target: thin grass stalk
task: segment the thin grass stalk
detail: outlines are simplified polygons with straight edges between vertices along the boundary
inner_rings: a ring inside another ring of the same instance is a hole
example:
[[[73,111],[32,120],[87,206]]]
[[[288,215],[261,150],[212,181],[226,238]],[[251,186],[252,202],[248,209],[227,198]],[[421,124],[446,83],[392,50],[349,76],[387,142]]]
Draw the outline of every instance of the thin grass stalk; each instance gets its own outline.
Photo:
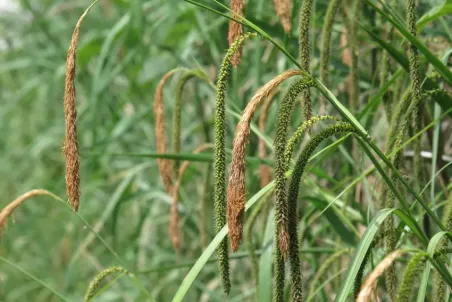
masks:
[[[272,191],[269,191],[262,199],[253,209],[252,213],[250,215],[245,228],[245,238],[247,243],[246,245],[249,255],[251,262],[251,269],[253,278],[255,282],[256,289],[258,288],[259,282],[259,261],[256,253],[256,249],[255,244],[253,238],[253,228],[255,224],[260,213],[266,214],[264,210],[266,204],[268,204],[272,195]],[[256,291],[256,299],[254,300],[258,301],[258,292]]]
[[[416,287],[412,286],[415,284],[423,270],[424,263],[428,260],[428,254],[424,252],[420,252],[415,255],[412,258],[409,262],[405,270],[399,292],[397,298],[397,302],[408,302],[413,301],[414,297],[412,295],[413,289]]]
[[[400,250],[396,250],[386,256],[375,268],[367,277],[357,296],[356,302],[371,302],[372,294],[376,292],[377,280],[389,267],[393,266],[395,260],[403,255],[404,251]]]
[[[50,196],[56,199],[60,199],[57,196],[48,191],[41,189],[36,189],[29,191],[18,197],[1,210],[0,215],[0,239],[6,226],[8,218],[9,217],[13,214],[14,210],[30,198],[37,196],[44,195]]]
[[[225,141],[226,131],[226,118],[225,114],[226,110],[225,105],[226,84],[230,73],[230,66],[232,57],[245,40],[257,34],[249,33],[238,38],[229,48],[223,60],[218,76],[216,88],[216,99],[214,125],[214,142],[215,146],[214,151],[214,203],[215,229],[218,234],[226,223],[226,145]],[[218,263],[222,279],[224,292],[228,295],[230,291],[230,286],[228,253],[227,238],[224,238],[218,246]]]
[[[348,248],[345,249],[342,249],[336,252],[326,259],[319,268],[312,279],[310,287],[308,293],[308,300],[309,300],[314,297],[313,296],[316,290],[316,286],[322,278],[327,275],[328,270],[330,270],[332,265],[339,259],[344,255],[352,251]]]
[[[301,68],[305,71],[309,73],[310,71],[310,57],[311,53],[310,34],[310,27],[312,15],[313,0],[303,0],[300,10],[299,33],[299,50],[300,62]],[[312,116],[312,104],[310,86],[303,91],[302,96],[303,118],[305,120],[309,120]]]
[[[229,23],[228,40],[230,47],[239,37],[243,35],[244,31],[243,29],[243,25],[239,23],[234,21],[235,20],[241,21],[241,17],[244,17],[245,1],[243,0],[230,0],[230,8],[232,12],[231,14],[232,18]],[[234,67],[238,66],[240,62],[242,51],[242,47],[240,44],[236,51],[231,58],[231,62]]]
[[[300,70],[288,70],[277,76],[260,88],[254,95],[243,112],[239,122],[238,122],[233,143],[232,156],[230,167],[227,195],[227,219],[229,230],[229,236],[231,240],[231,246],[233,253],[238,249],[242,235],[243,227],[243,216],[246,199],[246,194],[245,173],[246,167],[245,160],[246,146],[249,140],[250,132],[250,124],[255,111],[257,107],[264,98],[268,96],[271,91],[277,87],[284,81],[289,78],[301,74]]]
[[[292,282],[292,297],[293,301],[302,301],[303,297],[303,289],[301,269],[299,254],[298,231],[298,211],[297,203],[300,184],[303,173],[310,157],[317,147],[326,139],[334,135],[345,133],[353,133],[360,134],[350,123],[338,123],[321,131],[310,140],[299,156],[293,170],[287,195],[288,217],[289,247],[289,258]]]
[[[170,213],[169,233],[172,244],[174,249],[179,256],[180,252],[180,231],[178,209],[179,191],[181,186],[184,174],[188,167],[191,161],[186,160],[188,161],[184,161],[180,168],[178,177],[173,189],[172,194],[172,201]],[[200,146],[193,151],[193,154],[197,154],[206,150],[206,149],[213,148],[213,144],[205,144]]]
[[[433,273],[433,301],[438,302],[444,302],[445,298],[446,286],[445,281],[436,269]],[[445,226],[447,231],[450,232],[452,231],[452,195],[450,195],[444,211],[443,217],[442,221]],[[441,255],[444,249],[446,255],[448,251],[449,238],[442,238],[438,244],[437,251],[439,255],[437,256],[443,263],[447,263],[448,259],[443,255]]]
[[[331,49],[331,43],[332,31],[336,14],[339,6],[340,0],[331,0],[328,5],[321,34],[320,49],[320,80],[325,86],[329,87],[329,64]],[[320,115],[324,115],[326,112],[326,100],[324,96],[321,96],[320,101]]]
[[[387,81],[390,73],[390,56],[387,51],[383,51],[382,55],[381,64],[381,70],[379,75],[380,77],[380,85],[384,85]],[[387,90],[382,96],[382,100],[386,115],[388,121],[392,121],[392,115],[391,100],[390,95]],[[389,43],[392,43],[394,34],[394,26],[387,21],[384,26],[384,40]],[[397,0],[391,0],[391,7],[395,7]]]
[[[291,0],[274,0],[274,6],[276,13],[280,19],[280,21],[283,27],[285,32],[290,35],[291,29],[291,11],[292,5]]]
[[[158,84],[154,97],[154,103],[153,107],[155,120],[155,128],[156,144],[157,152],[161,154],[167,153],[167,137],[165,127],[165,119],[163,101],[163,89],[166,83],[174,73],[181,69],[177,68],[172,70],[171,70],[164,75]],[[173,179],[174,173],[174,162],[168,159],[158,158],[157,163],[161,178],[164,186],[166,190],[169,194],[172,194]]]
[[[84,12],[79,19],[74,29],[67,56],[66,65],[65,87],[64,98],[65,128],[65,137],[63,147],[63,151],[66,161],[66,169],[65,178],[67,195],[74,211],[77,212],[78,210],[80,199],[80,159],[78,147],[77,131],[77,127],[76,123],[77,115],[75,100],[76,96],[75,80],[76,72],[76,51],[79,35],[79,30],[82,23],[88,12],[97,1],[95,0]]]
[[[267,120],[268,111],[273,100],[277,92],[273,92],[267,97],[262,105],[258,123],[259,129],[262,133],[266,133],[265,128]],[[261,164],[259,168],[260,170],[260,187],[262,188],[266,186],[271,180],[271,175],[269,166],[265,164]],[[258,147],[258,155],[260,159],[266,159],[267,155],[267,147],[265,141],[259,136]]]
[[[351,59],[351,80],[350,101],[350,105],[351,113],[354,114],[357,112],[359,105],[359,68],[358,64],[359,56],[359,23],[361,12],[361,4],[362,0],[353,0],[352,7],[352,13],[351,15],[352,19],[350,22],[351,27],[350,30],[350,37]]]
[[[115,273],[128,274],[128,272],[125,268],[117,266],[113,266],[102,271],[90,282],[88,289],[85,295],[84,301],[86,302],[90,302],[95,296],[96,292],[100,287],[102,283],[106,278]]]

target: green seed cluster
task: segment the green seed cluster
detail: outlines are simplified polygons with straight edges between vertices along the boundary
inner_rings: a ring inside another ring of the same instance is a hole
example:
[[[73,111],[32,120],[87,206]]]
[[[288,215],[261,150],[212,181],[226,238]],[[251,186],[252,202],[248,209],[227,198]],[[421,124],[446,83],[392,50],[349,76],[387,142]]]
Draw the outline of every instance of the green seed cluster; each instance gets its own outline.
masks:
[[[421,100],[422,96],[421,83],[421,79],[419,69],[419,56],[415,45],[411,44],[408,51],[409,65],[412,93],[412,101],[414,109],[413,114],[414,132],[417,133],[421,128]],[[417,0],[407,0],[406,22],[409,30],[415,37],[417,33],[416,21],[417,21],[416,13],[417,5]],[[421,137],[417,137],[414,143],[413,172],[416,185],[419,189],[419,183],[421,175],[420,166],[421,156],[420,158],[421,144]]]
[[[87,302],[91,301],[94,297],[96,293],[96,292],[100,287],[102,282],[109,276],[115,273],[129,274],[128,273],[128,271],[122,267],[114,266],[101,271],[93,280],[92,280],[85,295],[85,301]]]
[[[416,281],[423,270],[423,266],[426,260],[427,260],[428,254],[424,252],[420,252],[415,255],[412,258],[409,262],[405,271],[397,298],[397,302],[408,302],[413,301],[414,297],[412,297],[413,285],[416,284]]]
[[[311,50],[310,37],[310,26],[312,15],[313,0],[303,0],[300,11],[299,32],[299,43],[300,63],[303,70],[309,73],[310,71],[310,54]],[[304,119],[307,120],[312,117],[312,106],[311,93],[309,89],[305,89],[302,96],[303,114]]]
[[[354,300],[356,301],[357,299],[362,286],[362,282],[365,270],[369,259],[371,254],[372,247],[370,247],[366,253],[363,260],[361,265],[357,273],[354,284]]]
[[[329,77],[329,63],[331,48],[331,42],[332,32],[334,21],[340,1],[338,0],[331,0],[328,5],[324,21],[321,35],[320,50],[320,80],[325,86],[329,87],[328,75]],[[326,102],[324,97],[322,95],[320,107],[324,109],[320,109],[321,115],[325,110]]]
[[[286,164],[285,169],[287,170],[288,169],[293,152],[296,145],[302,138],[304,133],[316,123],[320,121],[327,120],[327,119],[336,120],[337,118],[333,116],[327,115],[323,115],[325,116],[315,116],[306,121],[302,122],[302,123],[297,129],[289,140],[286,147],[285,154],[285,158]]]
[[[279,105],[276,124],[276,135],[274,140],[275,156],[275,203],[275,229],[276,245],[274,259],[274,289],[273,302],[284,301],[284,283],[285,271],[283,255],[281,248],[281,234],[284,233],[288,234],[287,228],[288,224],[288,212],[286,200],[286,179],[285,177],[286,167],[284,155],[287,139],[287,130],[293,109],[296,97],[305,89],[313,85],[312,80],[306,79],[301,79],[292,84]]]
[[[301,301],[302,297],[302,285],[301,268],[299,256],[299,250],[297,224],[298,220],[297,202],[300,183],[302,175],[310,157],[317,147],[326,139],[334,135],[344,133],[353,133],[360,134],[350,123],[338,123],[325,129],[313,137],[308,143],[299,156],[295,165],[290,182],[287,199],[288,215],[289,248],[289,259],[291,271],[292,285],[293,299],[297,298],[297,301]]]
[[[230,73],[231,65],[231,59],[235,53],[240,47],[246,39],[257,35],[253,33],[248,33],[237,38],[233,44],[229,48],[225,56],[221,65],[217,81],[214,129],[214,180],[214,200],[215,226],[216,232],[220,231],[226,223],[226,144],[225,140],[226,132],[225,102],[226,88],[227,81]],[[231,285],[229,275],[228,248],[227,237],[218,245],[218,260],[220,272],[223,282],[223,289],[226,294],[229,294]]]

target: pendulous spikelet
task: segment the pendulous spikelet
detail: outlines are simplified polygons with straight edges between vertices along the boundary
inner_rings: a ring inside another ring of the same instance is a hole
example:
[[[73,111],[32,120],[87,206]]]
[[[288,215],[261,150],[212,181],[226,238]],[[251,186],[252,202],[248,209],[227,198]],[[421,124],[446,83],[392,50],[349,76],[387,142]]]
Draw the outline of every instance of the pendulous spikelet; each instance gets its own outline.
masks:
[[[66,186],[66,190],[69,201],[74,211],[78,211],[80,196],[80,158],[78,148],[77,130],[76,123],[77,116],[75,100],[76,96],[75,80],[76,72],[76,50],[79,34],[79,30],[82,22],[91,8],[98,0],[95,0],[84,12],[79,19],[74,29],[70,45],[67,56],[66,67],[64,102],[65,124],[65,138],[63,148],[66,161],[66,171],[65,176]]]
[[[26,200],[33,197],[41,195],[45,195],[53,197],[56,199],[60,199],[53,194],[45,190],[41,189],[36,189],[27,192],[17,198],[13,201],[9,203],[6,207],[1,210],[0,215],[0,238],[6,226],[8,217],[10,217],[16,208],[20,206]]]
[[[279,105],[276,124],[276,135],[274,141],[275,165],[275,197],[274,201],[275,209],[275,234],[276,242],[273,262],[274,270],[274,288],[273,301],[276,302],[284,301],[285,264],[289,247],[288,220],[288,210],[286,200],[286,175],[284,153],[287,140],[287,130],[296,97],[305,89],[314,85],[311,79],[301,79],[292,84]]]
[[[125,268],[116,266],[114,266],[101,271],[90,283],[88,289],[85,295],[85,300],[83,301],[87,302],[92,301],[92,300],[95,296],[96,292],[100,287],[102,283],[106,278],[115,273],[128,274],[128,272]]]
[[[324,116],[315,116],[306,121],[302,122],[302,123],[297,129],[289,140],[287,144],[285,149],[285,153],[284,158],[285,156],[286,165],[285,169],[287,170],[288,169],[293,152],[296,145],[302,138],[304,133],[316,123],[323,120],[329,120],[327,119],[336,120],[338,119],[332,116],[326,115]]]
[[[291,19],[290,21],[291,15],[291,7],[292,5],[291,0],[274,0],[274,6],[276,13],[280,19],[280,20],[285,32],[290,35],[291,27]]]
[[[413,301],[412,293],[414,288],[412,284],[416,284],[416,281],[423,270],[424,263],[428,258],[428,254],[424,252],[420,252],[415,255],[412,258],[409,262],[405,270],[399,292],[397,296],[397,302],[408,302]]]
[[[414,108],[413,115],[414,132],[416,133],[421,130],[421,99],[422,95],[421,84],[421,79],[419,69],[420,62],[416,46],[411,44],[408,51],[409,65],[412,95],[412,103]],[[417,0],[407,0],[406,17],[406,21],[408,29],[412,35],[416,36],[417,32],[417,28],[416,24],[417,20],[416,14],[417,6]],[[416,188],[420,187],[419,183],[421,176],[420,165],[421,157],[420,153],[421,149],[421,138],[420,136],[414,140],[413,171]]]
[[[238,249],[242,235],[243,225],[243,215],[245,206],[246,198],[245,169],[245,158],[246,146],[249,140],[250,132],[250,126],[251,120],[256,109],[260,102],[274,89],[287,79],[293,76],[302,74],[300,70],[288,70],[277,76],[260,88],[258,90],[251,99],[244,111],[237,125],[233,145],[229,176],[227,195],[227,219],[229,230],[229,236],[231,240],[231,247],[234,252]]]
[[[178,207],[179,192],[180,188],[183,178],[183,176],[189,165],[191,161],[184,161],[179,170],[178,178],[174,185],[172,192],[172,203],[170,213],[169,233],[170,237],[174,250],[178,253],[180,252],[180,234],[179,219],[177,207]],[[206,149],[213,148],[213,144],[206,144],[202,145],[193,151],[194,154],[197,154],[206,150]]]
[[[236,39],[234,43],[229,48],[225,56],[221,65],[217,81],[216,90],[216,98],[214,124],[214,204],[215,228],[216,232],[220,231],[226,223],[226,143],[225,139],[226,133],[226,118],[225,114],[226,110],[225,101],[226,85],[230,72],[231,59],[238,49],[246,39],[257,35],[253,33],[248,33]],[[228,252],[227,240],[225,237],[219,245],[217,250],[218,254],[218,262],[223,284],[223,289],[226,294],[229,294],[230,288]]]
[[[300,63],[303,70],[309,73],[310,71],[310,54],[311,50],[310,37],[310,27],[312,15],[313,0],[303,0],[300,11],[299,32],[299,49]],[[311,93],[309,87],[303,91],[302,96],[303,117],[305,121],[312,117],[312,106]]]
[[[228,41],[230,46],[241,36],[243,35],[243,25],[230,19],[229,26],[228,37]],[[230,8],[233,13],[232,18],[236,20],[241,21],[241,17],[244,17],[245,1],[243,0],[230,0]],[[241,57],[242,51],[242,47],[241,44],[231,58],[231,63],[235,68],[239,65]]]
[[[286,200],[286,179],[285,175],[286,171],[286,165],[284,155],[287,139],[287,130],[296,97],[305,89],[312,86],[313,82],[309,79],[301,79],[292,84],[286,94],[281,101],[278,110],[276,125],[276,135],[274,141],[275,163],[275,217],[277,240],[278,247],[284,259],[287,259],[288,247],[288,233],[287,229],[288,225],[288,212]]]
[[[157,152],[161,154],[167,153],[167,137],[165,127],[165,119],[163,101],[163,89],[166,83],[174,73],[181,69],[177,68],[167,72],[162,78],[158,84],[154,97],[154,105],[153,105],[155,120],[155,131]],[[173,161],[165,159],[159,158],[157,162],[161,178],[167,192],[171,195],[173,183]]]
[[[331,49],[331,40],[332,32],[334,21],[338,8],[340,1],[338,0],[331,0],[328,5],[321,34],[320,51],[320,80],[325,86],[329,87],[329,61]],[[322,96],[320,100],[320,114],[323,115],[326,111],[326,102],[325,97]]]
[[[338,123],[321,131],[310,140],[299,156],[293,170],[287,195],[288,219],[289,245],[289,258],[292,281],[292,297],[293,301],[302,301],[303,286],[302,284],[301,267],[299,255],[297,223],[298,225],[298,211],[297,203],[301,178],[310,157],[321,142],[334,135],[344,133],[353,133],[360,134],[350,123]]]
[[[373,271],[369,274],[360,290],[356,300],[358,302],[364,302],[371,301],[372,293],[374,293],[378,278],[390,267],[391,267],[396,259],[402,256],[404,252],[401,250],[396,250],[389,254],[377,265]]]

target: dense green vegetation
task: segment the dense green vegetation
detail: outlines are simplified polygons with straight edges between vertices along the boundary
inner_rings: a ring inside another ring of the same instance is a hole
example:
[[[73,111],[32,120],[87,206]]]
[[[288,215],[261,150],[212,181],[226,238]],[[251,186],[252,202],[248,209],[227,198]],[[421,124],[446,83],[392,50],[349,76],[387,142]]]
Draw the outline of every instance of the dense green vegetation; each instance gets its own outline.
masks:
[[[452,230],[451,139],[452,95],[452,2],[448,0],[317,0],[233,1],[197,0],[100,0],[87,11],[90,1],[17,0],[18,10],[0,13],[0,191],[0,301],[350,301],[375,301],[449,301],[452,284],[450,265]]]

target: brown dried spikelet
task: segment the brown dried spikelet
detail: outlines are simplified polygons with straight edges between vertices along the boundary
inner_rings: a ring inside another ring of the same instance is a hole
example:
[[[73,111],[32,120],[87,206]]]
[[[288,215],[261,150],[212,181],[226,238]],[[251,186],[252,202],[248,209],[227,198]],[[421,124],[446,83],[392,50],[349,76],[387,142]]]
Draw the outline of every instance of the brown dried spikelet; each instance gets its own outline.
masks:
[[[178,211],[177,211],[179,195],[179,191],[183,178],[183,176],[189,165],[191,161],[184,161],[181,166],[179,172],[178,178],[174,185],[172,192],[172,203],[170,211],[169,234],[174,249],[179,255],[180,249],[180,232]],[[212,144],[203,144],[194,150],[193,153],[197,154],[206,150],[206,149],[210,149],[215,146]]]
[[[267,119],[268,110],[275,95],[279,92],[275,89],[266,99],[262,105],[261,112],[258,123],[259,128],[262,133],[265,133],[265,127]],[[259,170],[260,168],[260,175],[261,179],[260,182],[261,188],[265,187],[271,180],[271,175],[269,166],[265,164],[261,164]],[[259,138],[258,147],[258,155],[260,159],[265,159],[267,156],[267,151],[265,141],[261,138]]]
[[[80,160],[78,146],[76,123],[77,113],[75,103],[76,91],[75,86],[76,64],[76,50],[79,34],[79,29],[83,20],[91,8],[98,0],[95,0],[84,12],[79,19],[74,29],[70,45],[67,56],[66,67],[64,102],[65,124],[65,138],[63,147],[63,151],[66,159],[66,172],[65,176],[67,196],[74,211],[76,212],[79,206],[80,192],[80,179],[79,175],[80,165]]]
[[[245,153],[250,134],[250,123],[254,113],[258,105],[264,98],[268,96],[270,92],[285,80],[293,76],[302,74],[300,70],[288,70],[277,76],[260,88],[258,90],[252,98],[243,112],[240,120],[237,125],[233,143],[232,158],[230,166],[230,172],[228,181],[227,198],[227,219],[232,251],[237,251],[242,236],[243,226],[243,215],[246,198],[245,173]]]
[[[20,196],[13,201],[9,203],[6,207],[1,210],[0,215],[0,238],[2,234],[2,233],[6,226],[8,217],[12,214],[14,210],[18,207],[26,200],[32,197],[34,197],[40,195],[45,195],[50,196],[56,199],[60,199],[58,197],[51,193],[45,190],[41,189],[36,189],[29,191]]]
[[[277,14],[280,19],[285,32],[289,34],[290,34],[291,28],[291,19],[290,21],[291,13],[291,1],[289,0],[274,0],[274,4],[275,10]]]
[[[385,257],[375,268],[368,276],[365,282],[361,288],[356,301],[359,302],[366,302],[371,301],[372,295],[376,290],[377,280],[388,268],[392,266],[395,260],[403,255],[404,251],[400,250],[396,250]]]
[[[230,19],[229,25],[228,38],[229,45],[233,44],[235,40],[243,34],[243,25]],[[244,14],[245,4],[245,0],[231,0],[230,4],[230,8],[233,13],[232,16],[234,19],[240,21]],[[242,46],[240,46],[234,54],[231,59],[231,63],[235,68],[239,65],[241,57],[242,51]]]
[[[163,154],[167,152],[167,137],[165,127],[165,119],[163,103],[163,90],[164,86],[169,79],[173,74],[180,69],[176,68],[167,72],[162,78],[159,83],[156,90],[154,97],[154,106],[153,106],[155,118],[155,125],[156,147],[158,153]],[[173,161],[167,159],[159,158],[157,162],[161,178],[167,192],[171,194],[172,190],[173,180],[173,165],[174,165]]]

